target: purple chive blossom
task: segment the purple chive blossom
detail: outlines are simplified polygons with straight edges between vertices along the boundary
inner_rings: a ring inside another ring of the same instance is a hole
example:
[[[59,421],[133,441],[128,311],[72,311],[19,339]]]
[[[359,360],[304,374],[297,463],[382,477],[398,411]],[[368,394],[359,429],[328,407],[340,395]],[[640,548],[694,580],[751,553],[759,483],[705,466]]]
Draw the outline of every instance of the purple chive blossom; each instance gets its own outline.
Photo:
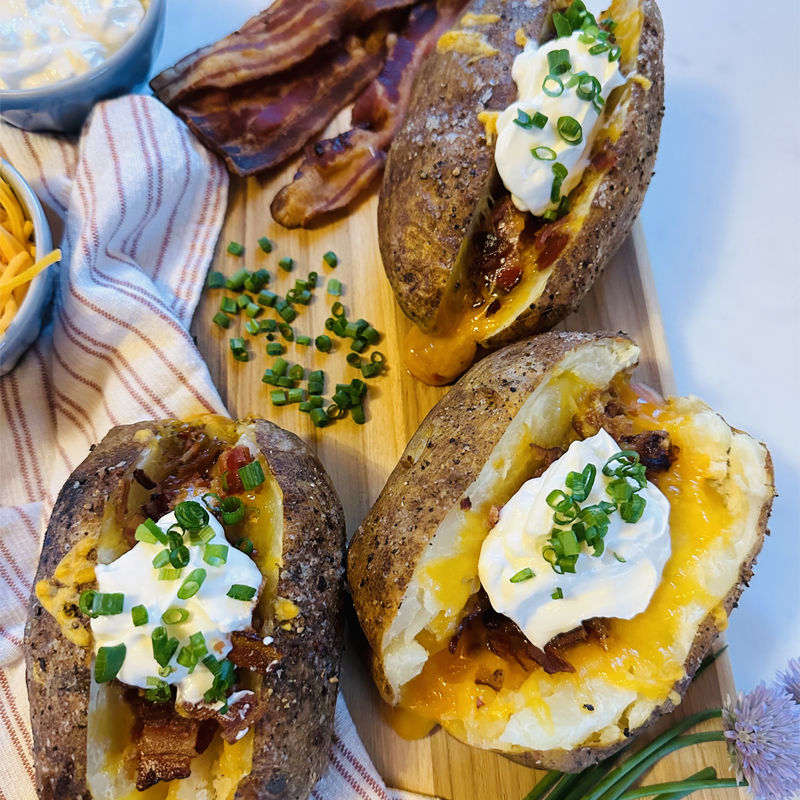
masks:
[[[790,659],[786,672],[778,674],[779,686],[789,693],[793,698],[796,704],[800,704],[800,659]]]
[[[735,701],[728,697],[723,708],[723,721],[730,759],[738,781],[746,780],[758,800],[784,800],[800,792],[800,708],[785,691],[779,688],[768,688],[762,682],[748,695],[740,693]]]

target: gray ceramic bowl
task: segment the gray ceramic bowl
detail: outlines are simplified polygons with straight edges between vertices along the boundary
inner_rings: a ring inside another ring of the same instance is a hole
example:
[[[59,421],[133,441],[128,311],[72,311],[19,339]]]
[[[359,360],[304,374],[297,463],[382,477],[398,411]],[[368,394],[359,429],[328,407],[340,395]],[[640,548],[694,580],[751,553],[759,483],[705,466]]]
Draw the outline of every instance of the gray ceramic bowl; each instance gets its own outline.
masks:
[[[29,90],[0,90],[0,118],[17,127],[32,131],[54,131],[68,133],[77,132],[97,102],[125,94],[144,83],[163,40],[166,0],[151,0],[141,25],[127,42],[106,61],[78,77]]]
[[[24,352],[38,337],[46,307],[52,292],[55,264],[46,268],[34,278],[18,312],[8,328],[0,337],[0,376],[10,372]],[[28,183],[24,179],[8,162],[0,157],[0,175],[11,187],[20,203],[27,218],[33,222],[34,230],[33,235],[37,254],[46,254],[53,249],[51,231],[40,202]]]

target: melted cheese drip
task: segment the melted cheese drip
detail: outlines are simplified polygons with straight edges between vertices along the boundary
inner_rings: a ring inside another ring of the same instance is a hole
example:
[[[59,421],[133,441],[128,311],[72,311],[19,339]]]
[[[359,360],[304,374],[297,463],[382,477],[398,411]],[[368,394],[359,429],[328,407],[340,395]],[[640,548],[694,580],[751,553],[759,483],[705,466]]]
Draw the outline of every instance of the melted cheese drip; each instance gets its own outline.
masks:
[[[416,378],[430,385],[444,385],[450,383],[467,369],[474,359],[479,345],[485,342],[519,316],[531,303],[536,302],[544,290],[551,272],[551,267],[540,269],[537,264],[539,256],[535,246],[525,248],[520,265],[523,275],[521,281],[509,294],[502,297],[501,309],[490,316],[486,314],[493,298],[483,297],[478,304],[466,289],[469,280],[464,280],[463,246],[442,301],[429,329],[423,331],[415,326],[408,331],[403,348],[403,360],[407,370]],[[635,69],[643,18],[639,0],[615,0],[607,13],[618,23],[614,33],[621,52],[620,67],[627,76]],[[593,173],[590,179],[586,173],[576,192],[579,199],[563,225],[563,232],[571,239],[580,231],[595,191],[605,175]],[[622,96],[614,103],[605,126],[597,133],[595,149],[600,148],[606,139],[616,142],[622,131],[630,95],[630,81],[642,81],[636,76],[631,76],[626,85],[618,90]],[[442,44],[442,39],[436,48],[456,49],[455,42]],[[489,124],[484,118],[483,123],[487,125],[487,144],[489,144]],[[469,32],[450,32],[462,36]]]
[[[570,647],[566,656],[576,671],[548,676],[539,670],[527,674],[515,661],[507,661],[484,648],[470,652],[468,629],[453,655],[443,642],[422,641],[432,654],[420,675],[405,686],[400,704],[405,711],[439,723],[456,736],[464,727],[459,721],[473,716],[477,707],[487,727],[501,724],[517,709],[516,693],[522,693],[525,705],[536,713],[545,729],[550,723],[548,706],[540,697],[540,686],[566,683],[576,692],[597,674],[618,687],[632,690],[654,701],[663,702],[685,674],[683,664],[671,655],[683,611],[690,603],[700,603],[724,625],[726,616],[718,600],[700,587],[699,573],[702,569],[704,553],[726,536],[732,518],[716,488],[705,476],[709,467],[707,456],[693,452],[690,443],[681,442],[682,419],[665,407],[637,397],[630,387],[620,382],[616,387],[624,404],[637,406],[638,416],[632,418],[635,432],[665,429],[681,452],[669,471],[658,475],[654,481],[670,502],[672,554],[664,569],[662,580],[645,611],[630,620],[611,619],[607,650],[585,641]],[[502,668],[506,680],[500,693],[473,681],[481,667],[491,672]]]

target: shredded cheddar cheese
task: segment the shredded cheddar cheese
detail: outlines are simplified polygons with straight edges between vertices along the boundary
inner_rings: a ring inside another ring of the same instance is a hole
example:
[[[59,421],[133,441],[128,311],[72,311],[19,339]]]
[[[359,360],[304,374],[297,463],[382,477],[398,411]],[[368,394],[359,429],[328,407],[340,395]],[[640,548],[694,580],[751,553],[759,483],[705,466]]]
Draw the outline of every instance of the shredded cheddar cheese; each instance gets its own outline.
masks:
[[[473,31],[452,30],[447,32],[440,37],[437,43],[437,52],[441,53],[452,52],[472,56],[469,63],[496,55],[500,52],[490,44],[484,35]]]
[[[23,302],[33,278],[48,266],[60,260],[62,251],[55,250],[36,261],[36,247],[31,238],[33,231],[33,223],[26,219],[22,208],[10,186],[0,177],[0,334],[7,330]]]
[[[469,13],[464,15],[461,20],[461,27],[474,27],[484,25],[497,23],[501,18],[498,14],[479,14]]]
[[[482,111],[478,113],[477,118],[480,123],[484,125],[486,138],[486,143],[489,147],[493,142],[497,134],[497,120],[500,112],[495,111]]]

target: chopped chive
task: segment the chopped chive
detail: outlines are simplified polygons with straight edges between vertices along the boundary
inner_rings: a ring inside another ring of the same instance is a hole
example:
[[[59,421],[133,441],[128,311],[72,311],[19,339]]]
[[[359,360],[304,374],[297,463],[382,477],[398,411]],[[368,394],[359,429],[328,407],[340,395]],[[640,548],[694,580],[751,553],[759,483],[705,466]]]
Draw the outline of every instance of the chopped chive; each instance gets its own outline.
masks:
[[[510,583],[518,583],[526,581],[531,579],[535,577],[535,573],[528,567],[526,567],[513,575],[510,579]]]
[[[304,346],[310,346],[313,340],[310,336],[303,335],[296,337],[296,344]]]
[[[225,276],[221,272],[212,270],[208,273],[207,282],[207,286],[210,288],[224,288],[226,284]]]
[[[278,295],[272,292],[267,290],[262,290],[258,295],[257,300],[258,304],[269,307],[274,307],[278,298]]]
[[[262,308],[258,305],[254,303],[250,302],[245,308],[245,314],[252,319],[257,316],[262,312]]]
[[[323,382],[319,381],[313,381],[309,380],[307,387],[308,395],[321,395],[324,390],[324,386]]]
[[[513,121],[515,124],[524,129],[529,130],[533,127],[533,117],[521,109],[517,109],[517,117]]]
[[[204,562],[212,566],[217,567],[221,566],[226,563],[228,551],[229,549],[227,545],[219,544],[207,544],[204,549],[204,554],[203,558]]]
[[[260,332],[274,332],[277,328],[277,324],[275,320],[270,318],[271,319],[264,319],[260,321]]]
[[[336,296],[340,296],[342,291],[342,284],[338,279],[332,279],[328,281],[327,292],[329,295]]]
[[[361,364],[361,356],[356,352],[350,352],[346,358],[346,362],[351,366],[356,368],[360,368]]]
[[[269,356],[278,356],[283,354],[284,348],[282,344],[278,342],[273,342],[266,345],[266,351]]]
[[[288,391],[288,403],[301,403],[304,399],[304,390],[301,388],[293,388]]]
[[[234,273],[234,274],[231,278],[226,281],[226,287],[230,290],[240,290],[243,286],[245,280],[249,277],[250,273],[247,269],[243,268]]]
[[[291,323],[297,317],[297,313],[294,309],[287,305],[279,311],[279,314],[283,319],[286,323]]]
[[[238,469],[238,473],[245,491],[251,491],[265,482],[265,476],[261,465],[258,459]]]
[[[159,542],[166,545],[167,540],[166,536],[152,519],[148,519],[136,528],[135,539],[138,541],[142,541],[150,543],[154,543]]]
[[[291,257],[285,256],[279,260],[278,264],[280,268],[286,271],[292,271],[294,265],[294,261]]]
[[[344,317],[345,309],[342,303],[337,300],[333,305],[331,311],[333,317],[337,318]]]
[[[345,413],[345,409],[337,404],[333,403],[327,407],[326,412],[328,418],[334,420],[342,417]]]
[[[323,256],[323,260],[329,267],[334,268],[339,264],[339,260],[336,254],[332,251],[327,251]]]
[[[244,248],[241,244],[231,241],[228,246],[227,251],[230,254],[236,256],[240,256],[244,253]]]
[[[352,398],[349,391],[337,391],[332,398],[333,403],[340,408],[349,408],[352,404]]]
[[[621,56],[621,47],[617,45],[611,47],[608,56],[608,61],[611,62],[618,61]]]
[[[564,86],[562,81],[557,77],[553,75],[549,75],[543,80],[542,89],[545,94],[550,97],[558,97],[564,92]]]
[[[256,320],[250,319],[245,324],[245,330],[250,334],[254,336],[259,334],[261,330],[259,324]]]
[[[281,323],[278,328],[283,338],[290,342],[294,341],[294,333],[293,329],[290,324],[285,323]]]
[[[184,600],[188,599],[197,594],[207,576],[206,570],[202,568],[198,568],[193,570],[184,581],[177,593],[178,598]]]
[[[626,559],[621,556],[616,552],[613,553],[613,554],[616,560],[621,563],[626,563]]]
[[[265,236],[258,239],[258,244],[261,250],[266,253],[271,253],[273,249],[273,244],[270,239]]]
[[[384,355],[379,351],[375,351],[370,355],[371,362],[382,365],[384,363],[385,359]]]
[[[287,388],[294,388],[296,382],[287,376],[279,376],[277,379],[276,385],[280,387]]]
[[[607,52],[611,50],[611,46],[604,42],[600,42],[589,48],[589,55],[599,55],[603,53]]]
[[[552,15],[552,21],[556,31],[556,38],[569,37],[572,35],[572,26],[566,17],[561,12],[554,12]]]
[[[288,404],[288,399],[286,391],[282,389],[278,390],[270,391],[270,397],[271,401],[274,406],[282,406]]]
[[[372,326],[368,326],[361,332],[361,336],[366,339],[369,344],[373,345],[377,344],[380,340],[380,335],[376,329],[375,330]]]
[[[180,624],[189,619],[189,612],[187,609],[183,608],[170,607],[163,613],[161,618],[165,625],[171,625]]]
[[[115,678],[124,662],[126,654],[126,645],[122,643],[115,646],[105,646],[99,648],[95,661],[95,682],[99,684],[109,682]]]
[[[557,76],[565,73],[569,71],[571,66],[569,50],[563,49],[550,51],[547,55],[550,76]]]
[[[559,599],[563,599],[563,592],[561,588],[557,587],[555,591],[551,594],[551,598],[555,600]]]
[[[143,605],[136,605],[131,610],[131,614],[134,627],[139,627],[148,623],[149,619],[147,608]]]
[[[317,349],[321,352],[326,353],[331,351],[332,345],[332,340],[326,335],[319,335],[315,340],[315,344]]]
[[[168,549],[164,549],[157,554],[153,559],[151,563],[154,568],[159,569],[165,566],[170,563],[170,552]]]
[[[570,116],[563,116],[558,119],[557,128],[559,134],[563,141],[571,145],[579,145],[583,140],[583,133],[581,125],[577,120]]]
[[[308,379],[310,381],[315,381],[324,382],[325,378],[324,372],[321,370],[314,370],[309,374]]]
[[[553,210],[546,210],[541,216],[546,220],[551,221],[555,221],[558,217],[557,211]]]
[[[357,353],[361,353],[369,344],[366,339],[361,337],[357,337],[351,344],[351,350]]]
[[[250,301],[249,297],[246,295],[241,295],[236,298],[236,302],[237,308],[241,310],[245,308],[249,305]]]
[[[176,638],[170,637],[165,627],[159,626],[154,629],[151,635],[152,648],[153,656],[161,668],[166,667],[177,650],[179,643]]]
[[[288,372],[288,377],[295,381],[303,380],[305,372],[303,366],[299,364],[295,364]]]
[[[318,273],[314,271],[309,273],[308,282],[309,288],[314,288],[317,286],[318,278]]]
[[[546,146],[537,146],[530,151],[534,158],[540,161],[555,161],[557,157],[556,151]]]
[[[226,296],[221,299],[220,307],[220,311],[229,314],[236,314],[238,311],[238,306],[235,299]]]
[[[313,409],[310,413],[310,417],[315,427],[324,427],[330,420],[325,410],[322,407]]]
[[[361,371],[363,376],[368,379],[379,375],[382,370],[382,365],[378,363],[373,363],[369,362],[361,365]]]
[[[273,364],[272,369],[276,376],[282,376],[286,374],[288,367],[288,361],[282,358],[278,358]]]
[[[254,549],[253,543],[250,539],[245,537],[242,537],[234,543],[234,547],[240,551],[247,555],[251,555]]]
[[[227,596],[237,600],[246,601],[252,600],[256,593],[256,588],[240,584],[234,584],[228,589]]]
[[[164,567],[159,570],[158,581],[170,581],[177,580],[180,578],[182,570]]]
[[[205,544],[213,539],[215,535],[214,529],[208,525],[198,530],[194,530],[189,532],[190,543],[195,546]]]
[[[363,405],[359,404],[356,404],[351,407],[351,414],[352,418],[355,423],[360,425],[365,424],[366,420],[366,416],[364,410]]]
[[[222,501],[220,508],[223,518],[224,525],[235,525],[243,520],[246,513],[246,508],[242,500],[237,497],[229,497]]]

